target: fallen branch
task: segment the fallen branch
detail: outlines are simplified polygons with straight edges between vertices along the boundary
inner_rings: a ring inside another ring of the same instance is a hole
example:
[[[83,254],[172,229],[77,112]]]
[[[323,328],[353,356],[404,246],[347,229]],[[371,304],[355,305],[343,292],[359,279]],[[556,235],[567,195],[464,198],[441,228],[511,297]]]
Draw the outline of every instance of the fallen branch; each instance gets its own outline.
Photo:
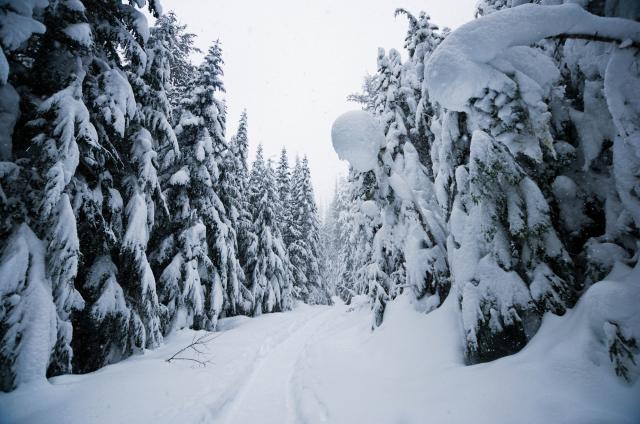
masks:
[[[206,360],[202,360],[198,357],[206,352],[204,352],[201,350],[203,346],[206,347],[209,342],[219,337],[221,334],[214,334],[206,333],[198,337],[195,336],[190,344],[179,350],[166,360],[166,362],[170,363],[173,361],[182,360],[195,362],[205,367],[210,361]],[[196,352],[197,357],[193,358],[181,356],[178,356],[181,354],[190,349]]]

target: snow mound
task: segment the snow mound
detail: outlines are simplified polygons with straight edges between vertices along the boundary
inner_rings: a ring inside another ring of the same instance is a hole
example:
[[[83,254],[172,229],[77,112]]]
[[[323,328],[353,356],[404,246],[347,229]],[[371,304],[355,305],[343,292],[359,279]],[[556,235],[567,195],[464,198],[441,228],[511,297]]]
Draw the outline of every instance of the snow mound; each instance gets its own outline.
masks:
[[[333,146],[336,152],[341,160],[347,160],[354,169],[361,172],[365,172],[374,169],[378,162],[378,153],[380,149],[385,143],[384,133],[378,122],[370,113],[360,110],[347,112],[338,117],[333,124],[331,133]]]

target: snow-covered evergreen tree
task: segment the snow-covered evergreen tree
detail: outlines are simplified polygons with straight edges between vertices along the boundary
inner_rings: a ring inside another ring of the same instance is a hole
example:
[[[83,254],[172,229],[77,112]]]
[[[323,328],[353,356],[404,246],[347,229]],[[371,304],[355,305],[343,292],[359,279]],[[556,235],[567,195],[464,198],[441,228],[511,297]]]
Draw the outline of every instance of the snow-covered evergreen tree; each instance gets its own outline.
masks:
[[[429,15],[422,11],[416,18],[409,12],[403,9],[397,9],[395,15],[405,14],[409,21],[409,27],[405,40],[405,48],[409,54],[408,60],[403,64],[401,78],[405,102],[411,111],[408,117],[408,135],[412,143],[418,152],[420,161],[425,167],[425,171],[430,178],[432,174],[431,148],[434,136],[430,129],[430,122],[434,112],[427,92],[423,91],[423,85],[425,61],[446,36],[448,29],[440,31],[437,25],[432,23]]]
[[[317,208],[315,201],[307,157],[305,156],[301,162],[297,161],[292,177],[291,200],[291,228],[295,228],[295,233],[290,233],[292,238],[290,251],[292,262],[299,273],[304,276],[304,280],[295,280],[298,284],[296,291],[302,300],[311,304],[331,304],[330,294],[327,288],[327,282],[321,280],[318,260],[320,256],[319,247],[319,221]]]
[[[196,93],[201,86],[207,94],[199,100],[199,107],[207,125],[212,139],[213,161],[209,162],[215,196],[209,199],[210,205],[200,208],[207,226],[210,252],[225,295],[225,310],[234,315],[238,307],[243,308],[242,287],[244,283],[244,277],[238,257],[238,245],[235,225],[238,204],[236,200],[238,196],[234,182],[234,169],[239,169],[240,165],[230,151],[225,139],[226,105],[214,96],[214,92],[224,92],[224,86],[221,79],[223,61],[220,41],[216,41],[210,48],[199,70],[199,75],[196,81]],[[212,306],[217,301],[212,297],[207,300]],[[207,118],[206,113],[212,114]]]
[[[74,285],[78,270],[80,247],[75,216],[72,209],[70,197],[65,191],[76,171],[79,159],[79,151],[77,140],[97,144],[97,135],[95,129],[89,120],[89,114],[82,100],[80,82],[75,80],[72,85],[55,94],[39,106],[39,116],[49,116],[50,128],[41,128],[42,132],[34,138],[34,144],[46,152],[41,157],[43,169],[47,169],[45,177],[48,181],[44,188],[41,206],[41,221],[48,230],[44,230],[47,234],[47,270],[50,276],[60,319],[59,328],[60,339],[56,346],[56,360],[52,364],[54,373],[70,372],[71,366],[71,345],[72,332],[69,316],[74,309],[83,309],[84,302]]]
[[[377,96],[374,101],[376,115],[381,122],[385,138],[385,145],[378,155],[378,165],[357,179],[360,185],[368,180],[368,194],[361,206],[365,209],[363,225],[368,217],[381,220],[376,224],[370,221],[364,228],[375,228],[369,251],[366,265],[357,266],[369,285],[368,291],[374,312],[374,324],[379,325],[382,321],[386,304],[410,286],[415,297],[432,296],[427,304],[429,309],[437,306],[443,301],[449,290],[448,267],[446,257],[444,226],[440,217],[434,210],[436,205],[427,171],[422,165],[417,151],[411,142],[411,137],[416,135],[415,129],[417,102],[415,67],[403,66],[398,52],[392,49],[387,56],[381,49],[378,56]]]
[[[249,143],[248,136],[248,117],[246,109],[242,111],[239,122],[237,132],[232,140],[236,146],[236,150],[238,154],[244,169],[247,170],[248,168],[248,147]]]
[[[227,273],[225,305],[225,312],[229,315],[235,315],[240,312],[248,313],[248,306],[252,304],[252,298],[248,292],[245,275],[240,258],[239,235],[246,228],[248,219],[250,215],[246,198],[246,171],[237,145],[233,142],[223,146],[223,150],[219,156],[220,168],[219,194],[227,216],[225,239],[220,239],[220,243],[226,243],[221,254],[225,256],[219,262],[227,262]]]
[[[146,46],[147,56],[146,70],[143,76],[144,84],[136,96],[141,103],[145,126],[151,133],[156,143],[156,147],[158,154],[158,164],[161,182],[164,183],[168,177],[164,175],[165,170],[170,169],[179,155],[179,149],[176,136],[172,126],[175,116],[171,98],[181,96],[185,87],[185,78],[176,77],[177,73],[193,75],[193,67],[186,56],[191,52],[192,34],[184,33],[186,27],[178,25],[174,14],[171,12],[156,19],[156,25],[150,29],[150,36]]]
[[[173,109],[179,110],[182,99],[188,96],[188,91],[196,72],[196,67],[190,62],[191,53],[201,53],[201,50],[194,46],[196,35],[187,31],[187,26],[179,23],[178,18],[172,10],[160,16],[156,21],[155,25],[151,30],[151,35],[148,45],[148,65],[155,60],[160,60],[162,67],[166,66],[171,72],[163,74],[168,80],[164,82],[169,84],[170,89],[167,90],[167,97]],[[174,122],[180,118],[179,113],[174,113]],[[162,56],[157,59],[157,55]]]
[[[302,230],[301,226],[302,220],[298,219],[302,213],[299,209],[302,189],[301,186],[302,175],[301,163],[298,156],[296,156],[291,176],[289,215],[289,221],[286,229],[288,241],[287,250],[291,265],[292,284],[294,297],[301,299],[307,299],[309,295],[307,288],[307,279],[305,271],[305,260],[308,256],[306,244],[302,234]]]
[[[187,33],[185,25],[179,25],[174,14],[170,13],[159,18],[152,29],[148,47],[147,71],[144,78],[148,81],[150,101],[157,107],[152,107],[147,121],[155,128],[160,158],[160,177],[166,192],[168,210],[159,213],[159,224],[153,234],[152,247],[153,266],[159,282],[163,330],[166,334],[176,327],[191,326],[202,329],[207,323],[204,313],[205,288],[212,266],[206,239],[207,231],[197,210],[192,205],[197,194],[189,189],[192,174],[197,176],[199,169],[194,161],[195,157],[193,141],[183,136],[181,142],[185,151],[181,152],[171,122],[180,120],[183,109],[177,105],[181,100],[189,95],[188,89],[197,74],[196,69],[189,61],[188,55],[196,50],[193,46],[193,34]],[[185,110],[194,99],[189,98],[184,106]]]
[[[344,178],[337,181],[334,191],[334,195],[327,211],[326,217],[321,227],[321,257],[325,262],[323,279],[325,278],[330,291],[341,297],[345,302],[349,302],[353,296],[364,294],[365,290],[365,284],[357,284],[357,273],[355,269],[355,259],[360,251],[356,245],[355,240],[361,234],[361,228],[356,225],[356,218],[360,216],[359,199],[352,199],[350,190],[354,187]],[[357,212],[351,209],[357,203]],[[366,250],[367,245],[363,245],[362,248]]]
[[[160,277],[162,303],[167,307],[165,318],[165,333],[176,326],[193,326],[197,328],[214,329],[218,318],[223,309],[225,290],[230,283],[234,291],[237,286],[237,258],[235,252],[235,235],[219,195],[221,187],[221,167],[226,147],[224,139],[225,111],[224,105],[216,96],[217,92],[224,89],[221,79],[222,73],[222,62],[220,44],[215,42],[205,57],[191,88],[189,97],[183,100],[183,109],[176,132],[181,153],[169,182],[168,196],[174,224],[174,228],[160,245],[159,258],[167,258],[165,267]]]
[[[250,264],[255,262],[255,252],[249,248],[256,242],[256,236],[254,232],[252,212],[249,200],[249,172],[247,163],[248,151],[248,120],[246,110],[242,111],[237,132],[231,139],[229,145],[230,153],[234,158],[233,180],[232,184],[236,187],[236,193],[238,197],[236,201],[237,215],[235,226],[237,237],[238,255],[241,271],[244,275],[244,284],[240,285],[243,300],[242,313],[249,314],[253,309],[253,295],[249,289],[250,281]]]
[[[375,99],[377,95],[377,90],[379,86],[377,79],[377,75],[368,75],[368,74],[364,77],[361,89],[362,89],[362,93],[353,93],[347,96],[347,101],[354,102],[360,104],[363,110],[372,111],[375,109]]]
[[[265,163],[261,144],[259,144],[255,160],[252,166],[249,182],[249,199],[253,221],[253,232],[256,236],[248,250],[249,257],[250,287],[254,298],[253,315],[258,315],[264,312],[281,311],[290,309],[292,305],[292,285],[290,273],[291,267],[276,218],[276,212],[279,202],[279,197],[276,187],[276,180],[275,173],[270,163]]]
[[[107,5],[97,13],[87,13],[83,5],[63,2],[46,8],[43,18],[47,28],[47,36],[36,46],[34,68],[44,71],[38,75],[41,93],[49,97],[38,106],[35,118],[31,123],[37,135],[33,139],[34,144],[46,154],[39,155],[45,179],[41,208],[42,228],[47,231],[49,271],[54,285],[54,295],[62,322],[67,320],[70,313],[80,305],[79,296],[73,294],[73,282],[89,303],[85,314],[90,318],[78,320],[79,325],[92,325],[92,311],[100,297],[83,288],[85,272],[78,272],[78,255],[83,246],[91,246],[91,254],[84,256],[83,267],[90,263],[96,254],[108,251],[117,263],[122,237],[122,195],[130,168],[121,166],[128,163],[129,147],[123,142],[129,131],[128,120],[133,119],[136,111],[134,96],[126,74],[141,75],[146,57],[142,46],[147,36],[146,19],[132,6]],[[142,306],[135,316],[145,315],[138,326],[128,326],[115,331],[131,331],[129,339],[121,349],[125,355],[135,348],[158,345],[155,336],[143,334],[145,330],[152,333],[156,316],[139,297],[140,293],[134,279],[126,289],[129,302]],[[62,338],[71,339],[71,325],[61,325],[58,332]],[[125,48],[126,66],[110,51]],[[92,215],[89,226],[76,222],[76,215]],[[53,362],[50,369],[52,374],[68,370],[69,365],[57,365]],[[151,310],[158,306],[152,284],[150,294]],[[68,353],[57,353],[55,357],[68,358]],[[55,352],[71,350],[59,345]],[[109,350],[109,343],[95,342]],[[94,50],[94,45],[101,45],[106,49]],[[83,346],[90,347],[92,343],[87,339]]]
[[[291,198],[291,188],[292,184],[291,177],[291,173],[286,148],[283,147],[279,159],[276,170],[276,178],[277,190],[279,197],[279,206],[277,221],[279,223],[285,246],[288,248],[292,241],[292,237],[290,229],[292,221],[292,216],[294,205]]]
[[[153,220],[154,201],[151,196],[158,193],[154,144],[149,133],[144,127],[144,115],[140,108],[147,103],[145,98],[137,102],[136,92],[142,93],[145,88],[141,80],[146,68],[146,54],[144,47],[149,35],[146,19],[133,5],[122,6],[114,2],[87,14],[94,43],[103,47],[93,67],[89,67],[85,81],[85,100],[98,135],[98,145],[104,149],[93,148],[85,157],[92,169],[85,178],[79,178],[77,186],[78,195],[84,199],[80,208],[83,219],[88,225],[81,225],[79,230],[81,241],[85,240],[91,255],[85,255],[82,292],[88,302],[86,310],[76,320],[78,333],[87,338],[73,347],[83,354],[79,361],[83,369],[90,370],[147,348],[157,347],[162,341],[159,318],[159,308],[154,278],[146,258],[146,245]],[[112,52],[124,51],[123,58]]]
[[[471,362],[493,359],[519,350],[536,331],[541,314],[548,311],[560,314],[573,305],[581,288],[603,277],[616,260],[626,262],[634,250],[612,223],[626,215],[615,190],[606,189],[617,185],[610,159],[617,145],[607,146],[604,140],[617,138],[607,107],[612,91],[602,90],[608,66],[592,66],[596,62],[608,60],[613,34],[601,44],[571,39],[576,30],[566,21],[546,22],[552,14],[591,23],[590,27],[575,36],[597,39],[601,33],[614,29],[606,19],[597,19],[575,6],[546,6],[524,5],[509,9],[509,2],[490,3],[502,11],[487,10],[483,17],[454,32],[443,41],[426,65],[425,88],[437,112],[431,127],[435,135],[432,151],[436,195],[449,224],[448,254],[461,307],[467,358]],[[508,26],[524,20],[533,23],[530,31],[523,34],[497,35],[496,25]],[[449,55],[457,55],[461,50],[478,52],[464,55],[465,65],[452,64]],[[479,34],[492,34],[490,43],[478,44]],[[625,32],[627,23],[620,21],[615,32]],[[471,84],[463,89],[454,80],[459,78]],[[559,41],[542,40],[559,35]]]

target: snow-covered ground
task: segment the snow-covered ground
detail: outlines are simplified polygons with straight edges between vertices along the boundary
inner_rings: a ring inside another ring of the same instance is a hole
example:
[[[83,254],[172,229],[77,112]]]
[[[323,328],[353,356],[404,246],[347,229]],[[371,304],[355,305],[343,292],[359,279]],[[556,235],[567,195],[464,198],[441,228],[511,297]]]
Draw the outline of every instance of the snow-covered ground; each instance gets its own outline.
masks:
[[[427,315],[416,312],[407,299],[402,297],[390,304],[383,325],[373,333],[369,329],[371,316],[367,305],[300,306],[291,312],[268,314],[252,319],[240,317],[221,320],[219,332],[199,359],[209,361],[205,368],[186,360],[168,363],[164,360],[190,342],[197,332],[181,330],[161,348],[83,376],[63,376],[51,380],[51,384],[22,387],[12,393],[0,395],[0,422],[5,423],[272,423],[516,423],[637,423],[640,415],[640,384],[628,385],[614,375],[604,362],[600,367],[576,350],[581,331],[570,323],[585,321],[576,309],[562,318],[547,316],[540,331],[521,353],[486,364],[464,367],[453,295],[441,308]]]

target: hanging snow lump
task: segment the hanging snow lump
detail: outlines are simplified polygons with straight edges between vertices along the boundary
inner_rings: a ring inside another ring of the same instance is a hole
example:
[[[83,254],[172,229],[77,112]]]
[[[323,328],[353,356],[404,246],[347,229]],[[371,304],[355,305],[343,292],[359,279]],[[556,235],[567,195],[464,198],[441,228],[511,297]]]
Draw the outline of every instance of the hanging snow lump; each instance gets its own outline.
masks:
[[[347,160],[354,169],[361,172],[365,172],[374,169],[377,164],[377,159],[380,148],[384,146],[385,142],[384,133],[378,122],[370,113],[360,110],[346,112],[338,117],[333,124],[331,133],[333,146],[336,152],[341,160]]]

